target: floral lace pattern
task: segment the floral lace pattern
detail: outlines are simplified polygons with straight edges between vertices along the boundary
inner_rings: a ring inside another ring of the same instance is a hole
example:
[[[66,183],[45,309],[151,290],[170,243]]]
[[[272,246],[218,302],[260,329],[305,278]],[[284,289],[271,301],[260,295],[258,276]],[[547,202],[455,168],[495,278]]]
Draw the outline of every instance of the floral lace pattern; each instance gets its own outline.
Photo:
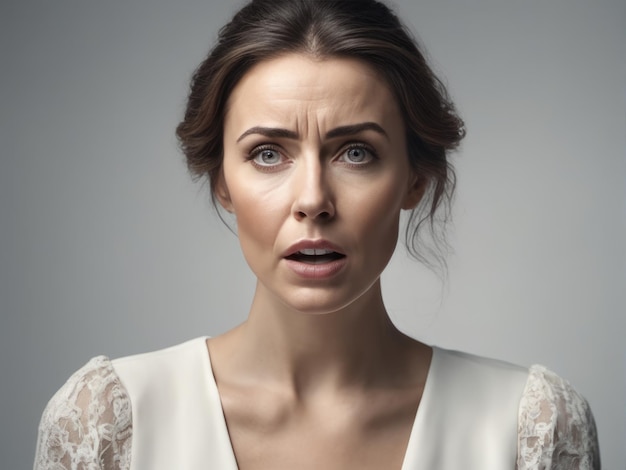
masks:
[[[596,428],[592,413],[585,399],[576,392],[568,382],[542,366],[533,366],[521,401],[518,425],[518,455],[517,470],[600,470],[600,459]]]
[[[94,358],[72,376],[51,399],[42,416],[34,466],[35,470],[128,470],[130,466],[132,423],[130,401],[126,391],[120,382],[108,358],[100,356]]]
[[[107,357],[100,356],[93,359],[73,375],[48,403],[41,420],[34,470],[130,470],[132,426],[130,399]],[[520,404],[518,427],[518,456],[516,470],[600,470],[600,463],[596,427],[588,404],[566,381],[541,366],[532,366]]]

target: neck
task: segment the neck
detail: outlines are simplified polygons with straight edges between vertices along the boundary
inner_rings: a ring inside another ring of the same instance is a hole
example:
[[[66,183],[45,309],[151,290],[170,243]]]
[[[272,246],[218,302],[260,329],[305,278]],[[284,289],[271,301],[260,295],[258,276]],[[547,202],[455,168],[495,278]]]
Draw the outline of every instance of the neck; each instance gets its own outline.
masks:
[[[228,352],[221,356],[230,362],[224,366],[244,372],[241,376],[290,384],[298,395],[309,393],[321,388],[336,388],[370,384],[394,376],[394,371],[390,370],[390,364],[402,367],[402,361],[393,360],[405,357],[412,341],[396,329],[389,318],[383,304],[379,280],[371,289],[349,306],[334,312],[313,314],[294,311],[286,307],[284,303],[273,297],[260,284],[257,288],[248,320],[227,335],[225,344]]]

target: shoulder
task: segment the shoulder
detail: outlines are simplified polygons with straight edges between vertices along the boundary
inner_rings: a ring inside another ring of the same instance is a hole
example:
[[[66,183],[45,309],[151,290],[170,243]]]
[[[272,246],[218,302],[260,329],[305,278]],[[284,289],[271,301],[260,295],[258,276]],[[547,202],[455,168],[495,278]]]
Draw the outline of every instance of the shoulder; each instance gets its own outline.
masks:
[[[112,361],[112,366],[131,396],[143,395],[140,390],[146,390],[156,387],[163,391],[163,387],[177,387],[173,381],[184,376],[196,376],[199,370],[210,369],[206,341],[207,337],[199,337],[177,345],[154,351],[119,358]]]
[[[118,358],[111,361],[114,368],[124,367],[129,364],[137,364],[142,366],[154,364],[163,365],[171,362],[174,363],[184,359],[196,356],[200,353],[202,356],[207,350],[206,343],[207,337],[198,337],[173,346],[148,352]]]
[[[133,434],[133,397],[142,396],[143,391],[151,391],[152,395],[166,388],[175,388],[181,385],[176,379],[184,372],[193,376],[193,365],[208,360],[205,343],[206,338],[197,338],[175,346],[152,352],[128,356],[112,360],[104,356],[95,357],[73,374],[49,401],[42,415],[39,428],[35,465],[35,470],[75,468],[101,468],[124,470],[130,468],[131,448],[131,438]]]
[[[130,456],[131,410],[127,394],[109,359],[103,355],[94,358],[73,374],[49,401],[41,418],[35,463],[35,469],[39,470],[57,468],[100,468],[127,469]]]
[[[507,443],[507,451],[516,456],[517,417],[520,400],[529,375],[528,369],[506,362],[466,353],[435,348],[427,381],[425,394],[427,398],[426,404],[437,410],[438,415],[445,415],[450,426],[465,427],[466,431],[473,433],[474,437],[481,434],[487,440],[496,439],[500,442]],[[445,402],[445,410],[440,409]]]
[[[486,389],[499,388],[509,386],[511,390],[519,389],[518,398],[527,381],[530,369],[503,361],[484,357],[464,352],[449,350],[433,346],[433,358],[432,369],[437,373],[439,381],[443,377],[456,383],[464,382],[470,385]]]
[[[539,468],[554,469],[572,469],[581,470],[601,468],[595,422],[590,408],[587,402],[567,381],[540,365],[530,367],[528,380],[520,403],[518,424],[519,443],[518,470]]]
[[[564,379],[542,366],[535,365],[528,368],[465,353],[436,348],[433,360],[437,360],[437,383],[446,385],[437,387],[444,395],[454,393],[455,403],[464,403],[468,394],[472,396],[471,403],[475,410],[480,405],[480,421],[490,418],[484,412],[505,416],[509,411],[517,410],[517,470],[534,470],[539,468],[549,470],[595,470],[601,468],[596,428],[593,416],[587,401]],[[503,421],[495,419],[501,430]],[[457,394],[446,390],[460,390]],[[478,402],[475,397],[482,397]]]

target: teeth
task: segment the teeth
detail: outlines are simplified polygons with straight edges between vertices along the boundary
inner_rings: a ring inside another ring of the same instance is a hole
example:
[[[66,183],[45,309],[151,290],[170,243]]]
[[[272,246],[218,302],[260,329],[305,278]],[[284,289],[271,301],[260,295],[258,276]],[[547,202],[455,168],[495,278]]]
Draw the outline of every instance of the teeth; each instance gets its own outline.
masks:
[[[334,252],[332,250],[320,249],[303,249],[299,251],[300,254],[307,255],[312,255],[319,256],[329,254]]]

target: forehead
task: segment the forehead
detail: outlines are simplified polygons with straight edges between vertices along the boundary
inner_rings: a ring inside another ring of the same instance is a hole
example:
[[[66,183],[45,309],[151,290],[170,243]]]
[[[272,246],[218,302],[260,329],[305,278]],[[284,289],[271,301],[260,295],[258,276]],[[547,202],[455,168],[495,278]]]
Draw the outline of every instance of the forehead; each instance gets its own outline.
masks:
[[[302,127],[313,119],[318,127],[347,124],[351,121],[373,120],[382,124],[397,125],[400,114],[396,101],[386,81],[374,68],[359,60],[350,58],[330,58],[318,59],[302,54],[288,54],[261,62],[247,72],[232,91],[227,104],[226,115],[226,126],[238,124],[242,126],[259,124],[259,119],[293,127]]]

